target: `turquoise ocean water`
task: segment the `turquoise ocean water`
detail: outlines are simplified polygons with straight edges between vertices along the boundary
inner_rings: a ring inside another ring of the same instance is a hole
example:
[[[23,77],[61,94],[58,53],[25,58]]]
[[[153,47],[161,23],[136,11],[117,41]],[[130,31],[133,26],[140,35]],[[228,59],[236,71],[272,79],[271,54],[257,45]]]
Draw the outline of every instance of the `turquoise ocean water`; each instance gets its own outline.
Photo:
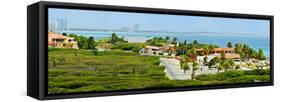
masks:
[[[225,34],[190,34],[176,33],[172,34],[160,33],[150,33],[132,32],[115,32],[117,35],[121,37],[124,36],[126,40],[128,40],[130,42],[146,42],[144,41],[153,37],[164,37],[169,36],[171,40],[173,37],[177,37],[178,39],[178,41],[184,42],[185,39],[189,43],[195,40],[196,40],[200,43],[209,43],[218,45],[221,47],[226,47],[227,42],[232,42],[233,46],[237,43],[243,43],[247,44],[252,48],[256,50],[259,50],[257,49],[262,48],[266,56],[269,57],[270,53],[270,37],[268,36],[247,35],[243,35]],[[65,32],[69,34],[73,33],[78,35],[89,36],[93,36],[96,40],[111,36],[112,32],[103,32],[83,31],[63,31],[61,32]]]

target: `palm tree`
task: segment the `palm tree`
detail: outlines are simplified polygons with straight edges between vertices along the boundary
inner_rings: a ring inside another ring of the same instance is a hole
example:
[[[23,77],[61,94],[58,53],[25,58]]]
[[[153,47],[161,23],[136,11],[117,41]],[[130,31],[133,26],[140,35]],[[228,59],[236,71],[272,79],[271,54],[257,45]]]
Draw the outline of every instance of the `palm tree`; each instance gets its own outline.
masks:
[[[204,55],[209,55],[210,53],[210,51],[208,47],[204,47],[203,51],[204,53]]]
[[[255,56],[257,55],[255,50],[251,49],[249,49],[248,56],[250,59],[253,58],[257,57]]]
[[[190,68],[188,64],[188,63],[190,59],[187,57],[189,56],[185,57],[184,58],[180,60],[180,64],[181,68],[184,72],[185,74],[187,70],[190,70]]]
[[[185,74],[187,70],[190,70],[190,68],[188,64],[186,62],[183,66],[183,70]]]
[[[189,56],[192,60],[193,58],[193,61],[195,61],[197,57],[197,52],[196,54],[195,48],[193,48],[187,51],[188,58]]]
[[[173,41],[175,44],[178,39],[177,37],[176,37],[175,38],[174,36]]]
[[[208,57],[206,55],[203,59],[203,61],[204,65],[208,65]]]
[[[218,65],[220,61],[221,60],[217,57],[215,57],[209,61],[208,65],[209,69],[211,66],[215,66],[215,67],[218,71],[219,73],[219,70],[223,69],[221,67],[220,69]]]
[[[191,62],[194,60],[188,56],[184,56],[184,61],[185,59],[186,63]]]
[[[224,67],[221,65],[220,64],[217,68],[218,69],[217,72],[218,74],[221,69],[222,71]]]
[[[265,59],[266,59],[264,54],[263,49],[259,48],[258,51],[257,55],[258,59],[264,60]]]
[[[219,63],[219,67],[221,67],[217,70],[222,70],[226,71],[226,70],[228,66],[228,64],[226,60],[221,60]]]
[[[88,47],[87,45],[88,49],[94,49],[96,44],[95,43],[94,38],[95,37],[91,36],[88,38],[88,45],[87,43]]]
[[[225,52],[223,50],[220,54],[220,58],[221,60],[225,60]]]
[[[209,61],[208,65],[209,69],[211,66],[217,65],[217,64],[219,61],[218,57],[215,57]]]
[[[228,42],[227,45],[228,48],[232,48],[233,47],[231,42]]]
[[[114,33],[112,33],[111,39],[111,43],[115,43],[118,42],[118,36]]]
[[[220,64],[220,66],[221,64],[226,72],[228,69],[233,69],[233,66],[235,66],[235,62],[234,64],[233,60],[227,59],[223,60],[222,60]]]
[[[212,53],[213,50],[214,52],[215,46],[211,44],[210,43],[208,47],[209,53]]]
[[[187,43],[186,39],[185,41],[184,39],[184,45],[188,44]]]
[[[228,62],[230,66],[230,69],[233,69],[235,65],[234,61],[230,59],[229,58]]]
[[[242,44],[238,43],[236,44],[235,45],[235,52],[241,55],[242,53]]]
[[[169,36],[166,36],[165,39],[167,41],[169,41],[170,37],[169,39]]]
[[[180,59],[180,64],[182,70],[183,68],[183,67],[186,62],[184,59]]]
[[[67,36],[67,33],[63,32],[62,34],[63,36]]]
[[[247,58],[249,58],[249,53],[250,47],[248,45],[244,44],[242,48],[242,54]]]
[[[192,71],[192,75],[191,76],[193,81],[195,78],[195,71],[199,69],[199,64],[198,63],[194,61],[192,65],[193,66]]]
[[[199,44],[197,40],[194,40],[193,43],[195,45]]]
[[[238,69],[240,69],[240,65],[236,65],[235,67],[236,71]]]

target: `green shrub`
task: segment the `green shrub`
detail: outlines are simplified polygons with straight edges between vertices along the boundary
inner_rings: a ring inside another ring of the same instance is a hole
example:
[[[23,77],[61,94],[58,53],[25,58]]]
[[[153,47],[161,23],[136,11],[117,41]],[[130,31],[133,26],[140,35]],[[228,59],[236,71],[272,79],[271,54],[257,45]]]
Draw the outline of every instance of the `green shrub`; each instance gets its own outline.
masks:
[[[270,70],[268,69],[254,69],[256,70],[249,71],[245,71],[245,74],[248,75],[270,75]]]
[[[199,75],[195,78],[198,80],[204,81],[219,80],[219,81],[228,80],[232,78],[235,78],[249,76],[258,76],[269,75],[269,70],[253,70],[249,71],[229,71],[216,74]],[[248,81],[250,80],[246,79],[244,80],[248,80]]]
[[[133,43],[117,43],[116,45],[115,43],[111,49],[120,49],[122,50],[131,51],[137,52],[143,47],[141,46],[145,46],[143,44]]]
[[[154,60],[153,65],[158,65],[162,62],[158,60],[156,61],[155,62]]]
[[[132,51],[137,52],[138,52],[143,48],[139,46],[135,46],[132,50]]]
[[[270,80],[270,76],[268,75],[263,75],[265,76],[259,75],[246,75],[242,76],[233,78],[226,79],[225,81],[227,81],[231,83],[253,83],[257,80],[263,82],[269,82]]]
[[[52,49],[48,54],[48,69],[48,93],[63,93],[82,92],[105,91],[125,90],[134,89],[151,89],[155,88],[176,87],[200,86],[205,85],[231,84],[234,83],[250,83],[256,80],[264,82],[270,80],[270,70],[263,70],[241,71],[229,71],[221,73],[215,74],[204,75],[200,75],[195,78],[198,80],[169,80],[165,75],[164,71],[165,67],[163,66],[159,66],[159,56],[141,56],[136,52],[126,52],[118,50],[104,51],[99,52],[94,55],[92,51],[80,49],[79,50],[71,49]],[[52,60],[56,60],[57,65],[53,66]],[[75,57],[75,51],[78,54]]]
[[[164,53],[158,53],[158,55],[164,55]]]

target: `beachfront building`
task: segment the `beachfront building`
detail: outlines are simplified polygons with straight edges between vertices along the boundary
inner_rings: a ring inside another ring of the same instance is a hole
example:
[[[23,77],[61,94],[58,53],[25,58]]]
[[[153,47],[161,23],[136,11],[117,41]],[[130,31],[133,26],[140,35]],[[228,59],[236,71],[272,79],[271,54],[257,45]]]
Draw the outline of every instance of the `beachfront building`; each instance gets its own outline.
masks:
[[[77,43],[74,38],[61,35],[62,34],[58,34],[54,32],[48,32],[48,45],[49,47],[62,48],[69,48],[78,49]]]
[[[221,54],[219,53],[224,52],[226,54],[235,54],[235,49],[233,48],[215,48],[209,52],[211,53],[209,54]],[[204,49],[202,48],[198,48],[200,49],[196,49],[194,50],[198,53],[203,53],[204,51]]]
[[[220,57],[221,52],[224,52],[225,54],[225,58],[229,59],[233,59],[231,60],[238,62],[240,61],[240,55],[235,53],[235,49],[233,48],[213,48],[215,49],[211,50],[209,55],[207,55],[207,56],[209,60],[215,57]],[[204,51],[204,49],[200,48],[199,49],[195,49],[196,52],[199,53],[203,53]],[[206,56],[197,56],[197,60],[202,61],[204,60],[202,59]]]
[[[175,45],[171,44],[167,44],[161,47],[155,46],[146,46],[139,51],[140,54],[143,55],[149,55],[154,56],[152,55],[159,56],[157,55],[170,56],[175,56],[175,50],[176,52]]]
[[[160,49],[162,48],[155,46],[146,46],[140,50],[139,53],[142,55],[157,55],[162,51]]]

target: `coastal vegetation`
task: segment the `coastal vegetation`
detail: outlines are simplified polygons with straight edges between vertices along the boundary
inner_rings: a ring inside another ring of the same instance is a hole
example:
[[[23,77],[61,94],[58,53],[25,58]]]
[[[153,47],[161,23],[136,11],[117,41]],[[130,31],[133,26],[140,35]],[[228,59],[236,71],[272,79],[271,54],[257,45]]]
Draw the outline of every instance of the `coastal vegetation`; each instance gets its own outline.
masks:
[[[195,40],[189,43],[187,41],[181,42],[176,37],[170,38],[169,36],[163,37],[154,37],[142,43],[131,43],[114,33],[112,33],[110,37],[98,40],[91,36],[89,37],[73,34],[69,34],[63,33],[63,36],[71,37],[75,39],[79,48],[80,49],[73,49],[49,47],[48,52],[48,92],[52,94],[61,93],[89,92],[98,91],[132,90],[133,89],[146,89],[169,88],[194,86],[215,85],[230,84],[245,83],[266,82],[270,82],[270,69],[254,68],[250,70],[238,70],[245,66],[250,67],[257,67],[258,63],[252,63],[248,60],[265,60],[266,58],[262,49],[255,50],[246,44],[238,43],[234,45],[230,42],[226,42],[226,47],[235,49],[235,52],[241,56],[241,62],[248,62],[244,64],[235,64],[233,60],[226,58],[226,54],[222,51],[218,57],[208,58],[207,56],[211,55],[212,51],[220,46],[213,44],[205,44]],[[146,46],[153,46],[162,47],[169,44],[174,46],[175,50],[168,50],[168,53],[165,57],[175,59],[175,57],[171,57],[171,53],[175,54],[180,62],[180,67],[185,74],[189,70],[191,70],[191,80],[170,80],[164,72],[165,66],[160,66],[160,58],[164,57],[164,52],[156,56],[143,56],[138,53]],[[212,68],[217,69],[218,72],[214,74],[210,74],[196,75],[201,66],[206,66],[211,69]],[[203,56],[203,60],[198,62],[197,58],[199,56]],[[203,50],[200,52],[196,51],[199,49]],[[265,66],[269,66],[268,62]]]
[[[210,55],[211,53],[214,49],[219,47],[218,45],[212,44],[208,44],[200,43],[196,40],[192,41],[191,43],[187,43],[187,41],[181,42],[177,40],[179,39],[175,37],[171,39],[169,36],[163,37],[154,37],[145,41],[145,43],[129,43],[128,41],[124,40],[124,37],[118,37],[116,33],[112,33],[111,37],[110,37],[95,41],[94,37],[91,36],[87,38],[88,37],[83,36],[79,36],[75,34],[69,34],[63,33],[64,36],[74,37],[76,41],[77,40],[79,48],[82,49],[89,49],[93,50],[100,49],[104,49],[105,51],[114,50],[118,50],[129,51],[138,52],[143,48],[148,45],[149,46],[156,46],[161,47],[165,45],[170,44],[177,45],[174,47],[176,51],[172,51],[172,52],[176,54],[176,56],[178,56],[182,57],[181,64],[182,69],[185,71],[189,69],[185,63],[193,62],[196,61],[196,57],[199,56],[204,56],[203,63],[204,65],[208,65],[209,68],[214,68],[218,69],[218,73],[221,70],[227,71],[228,70],[240,69],[242,67],[239,65],[235,65],[233,61],[234,60],[227,59],[224,57],[226,53],[222,52],[220,53],[221,57],[214,57],[213,59],[209,59],[206,56]],[[266,58],[262,48],[258,49],[257,51],[252,48],[248,45],[247,44],[239,43],[235,44],[235,47],[231,42],[227,42],[226,47],[230,48],[234,48],[236,53],[240,55],[240,60],[242,61],[251,60],[255,61],[260,60],[265,60]],[[245,65],[252,68],[255,67],[252,63],[246,63]],[[196,52],[196,49],[202,49],[204,50],[200,52]],[[159,53],[159,55],[164,55],[163,53]],[[170,54],[171,56],[171,51],[169,51],[169,56]],[[96,51],[95,53],[100,53]]]
[[[166,37],[165,39],[161,37],[153,37],[152,39],[146,40],[145,44],[153,46],[162,46],[168,43],[169,41],[169,37]]]
[[[235,82],[239,82],[244,83],[250,82],[252,81],[253,82],[258,80],[262,82],[269,82],[270,76],[270,70],[266,69],[268,70],[254,69],[256,70],[246,71],[229,71],[221,73],[215,74],[200,75],[196,76],[196,79],[202,81],[206,81],[215,80],[219,81],[223,80],[235,83]]]
[[[246,44],[238,43],[239,44],[235,44],[235,52],[239,54],[240,54],[242,60],[256,58],[254,59],[265,60],[266,58],[262,49],[260,47],[257,52],[256,50],[255,50],[249,47],[250,46]]]
[[[121,43],[117,44],[114,44],[112,48],[110,49],[116,50],[114,49],[118,49],[126,51],[132,51],[137,52],[141,50],[145,45],[146,44],[138,43]]]
[[[112,50],[105,54],[104,52],[99,52],[97,56],[92,52],[85,49],[75,49],[53,48],[49,48],[48,58],[49,62],[48,77],[48,92],[52,94],[61,93],[85,92],[102,91],[124,90],[137,89],[148,89],[163,88],[184,87],[191,86],[214,85],[226,84],[247,83],[253,83],[255,79],[264,82],[269,82],[269,70],[238,71],[230,71],[216,74],[193,76],[193,80],[169,80],[165,75],[164,71],[164,66],[159,66],[159,56],[141,56],[134,52],[125,52],[118,50]],[[198,64],[194,63],[193,66],[198,66]]]

